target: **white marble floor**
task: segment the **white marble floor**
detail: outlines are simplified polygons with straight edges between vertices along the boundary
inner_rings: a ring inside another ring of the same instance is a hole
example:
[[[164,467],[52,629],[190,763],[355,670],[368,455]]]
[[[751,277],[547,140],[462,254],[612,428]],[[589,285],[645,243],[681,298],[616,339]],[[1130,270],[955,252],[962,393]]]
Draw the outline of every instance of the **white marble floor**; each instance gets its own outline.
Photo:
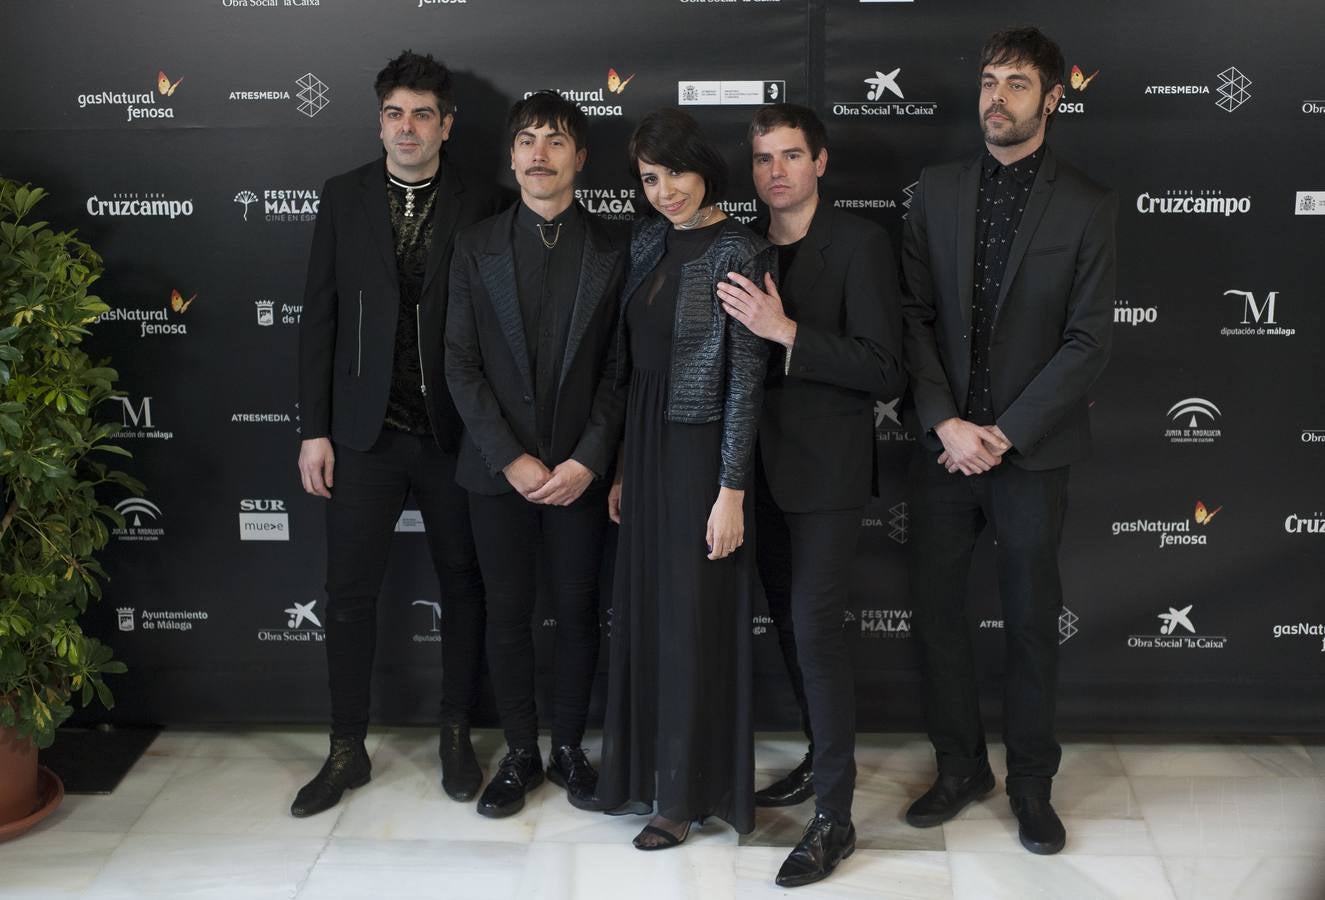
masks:
[[[861,847],[827,882],[788,892],[774,887],[772,878],[811,808],[760,812],[758,831],[744,838],[712,823],[675,850],[641,854],[628,844],[642,820],[579,812],[550,783],[536,792],[520,816],[490,822],[440,793],[434,734],[424,729],[382,729],[369,736],[375,778],[331,812],[297,821],[286,812],[293,792],[318,769],[327,741],[319,729],[240,731],[170,730],[161,735],[113,796],[69,796],[57,813],[23,839],[0,845],[0,898],[44,898],[298,898],[524,900],[671,898],[951,898],[961,900],[1124,898],[1128,900],[1318,900],[1325,897],[1325,745],[1293,739],[1089,738],[1067,741],[1053,797],[1070,835],[1063,854],[1036,858],[1020,848],[1007,802],[1000,791],[941,828],[919,831],[904,825],[902,811],[932,775],[932,756],[922,735],[870,735],[861,737],[856,815]],[[795,763],[803,749],[795,735],[764,734],[757,742],[759,781]],[[476,740],[489,771],[502,752],[497,733],[485,730]],[[994,750],[995,771],[1002,768],[1001,750]]]

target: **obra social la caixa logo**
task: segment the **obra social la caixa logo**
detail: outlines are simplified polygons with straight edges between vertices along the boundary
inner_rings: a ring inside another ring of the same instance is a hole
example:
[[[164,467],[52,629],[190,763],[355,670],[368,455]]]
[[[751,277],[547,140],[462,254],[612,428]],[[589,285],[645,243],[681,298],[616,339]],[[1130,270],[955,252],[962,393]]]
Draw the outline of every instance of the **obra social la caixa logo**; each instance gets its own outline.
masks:
[[[279,499],[241,499],[240,504],[239,521],[240,541],[288,541],[290,532],[288,512],[284,501]]]
[[[882,67],[862,79],[865,101],[844,99],[831,103],[832,115],[839,117],[854,117],[859,116],[905,118],[922,118],[933,117],[938,109],[938,102],[908,96],[903,87],[902,67],[894,67],[887,71]]]
[[[1194,603],[1181,608],[1168,607],[1166,612],[1157,613],[1156,618],[1160,624],[1158,633],[1128,635],[1127,646],[1132,649],[1205,650],[1221,650],[1225,648],[1228,639],[1226,635],[1203,634],[1198,629],[1193,619]]]
[[[1125,535],[1158,535],[1160,549],[1184,546],[1206,546],[1208,542],[1207,528],[1224,507],[1218,506],[1212,510],[1198,499],[1191,517],[1177,520],[1161,520],[1139,519],[1112,522],[1111,532],[1114,537]]]
[[[324,627],[316,610],[317,598],[304,603],[293,601],[292,605],[283,609],[285,628],[266,628],[258,630],[257,635],[258,642],[293,643],[319,643],[325,641]]]
[[[133,122],[152,119],[173,119],[176,113],[171,101],[183,81],[182,77],[173,79],[164,72],[159,70],[156,77],[154,89],[133,91],[103,90],[77,94],[76,101],[80,109],[85,110],[91,107],[123,108],[126,122]]]

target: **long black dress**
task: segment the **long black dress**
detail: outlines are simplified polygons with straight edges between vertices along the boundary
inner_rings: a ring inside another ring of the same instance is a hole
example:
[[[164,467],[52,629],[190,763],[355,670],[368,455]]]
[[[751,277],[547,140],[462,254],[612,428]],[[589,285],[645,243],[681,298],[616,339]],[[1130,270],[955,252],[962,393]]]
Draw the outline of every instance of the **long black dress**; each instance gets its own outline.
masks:
[[[705,537],[708,518],[718,495],[723,423],[687,424],[667,421],[664,416],[680,266],[703,255],[723,227],[721,223],[692,231],[668,230],[665,256],[628,301],[625,315],[632,363],[624,438],[624,476],[611,625],[608,692],[599,796],[613,812],[655,813],[678,822],[709,815],[723,818],[742,834],[754,827],[751,644],[751,601],[754,552],[750,497],[746,503],[746,544],[722,560],[709,560]]]

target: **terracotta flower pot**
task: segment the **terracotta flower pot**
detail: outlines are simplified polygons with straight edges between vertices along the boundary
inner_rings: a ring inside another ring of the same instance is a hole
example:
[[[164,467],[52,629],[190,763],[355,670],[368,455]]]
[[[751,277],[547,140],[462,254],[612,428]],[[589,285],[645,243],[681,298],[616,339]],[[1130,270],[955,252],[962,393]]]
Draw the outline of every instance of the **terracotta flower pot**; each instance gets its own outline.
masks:
[[[25,818],[31,814],[38,805],[38,768],[36,747],[29,738],[20,738],[14,729],[0,726],[0,825]]]

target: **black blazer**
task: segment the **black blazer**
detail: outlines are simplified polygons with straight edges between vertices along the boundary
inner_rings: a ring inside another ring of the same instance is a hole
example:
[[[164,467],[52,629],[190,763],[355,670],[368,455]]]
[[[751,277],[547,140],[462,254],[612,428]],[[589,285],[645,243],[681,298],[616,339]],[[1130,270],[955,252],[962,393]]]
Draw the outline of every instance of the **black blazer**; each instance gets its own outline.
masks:
[[[501,470],[525,452],[538,456],[535,391],[517,291],[511,236],[517,204],[459,234],[451,272],[450,303],[447,320],[445,371],[451,394],[466,428],[457,468],[457,483],[475,493],[495,495],[513,490]],[[555,406],[551,465],[572,457],[602,479],[614,464],[624,416],[625,391],[619,387],[615,341],[618,301],[627,261],[624,235],[602,219],[580,209],[586,225],[578,288],[569,329]]]
[[[1116,267],[1117,195],[1062,162],[1047,147],[1009,254],[996,309],[990,351],[992,392],[996,422],[1013,445],[1005,459],[1023,468],[1037,470],[1064,466],[1089,456],[1091,441],[1086,393],[1105,367],[1111,346]],[[905,278],[905,361],[912,381],[905,413],[918,440],[936,453],[941,447],[932,427],[951,416],[964,416],[970,375],[970,322],[973,287],[975,216],[981,167],[979,155],[969,161],[930,168],[922,171],[904,232],[903,267]]]
[[[299,336],[299,398],[303,438],[328,437],[356,450],[369,450],[382,430],[391,382],[399,304],[399,283],[387,197],[385,161],[379,159],[327,181],[323,188],[310,252]],[[442,379],[442,333],[446,316],[448,269],[455,230],[492,214],[497,208],[497,194],[468,184],[444,157],[434,206],[432,239],[419,308],[419,343],[428,415],[435,439],[442,448],[453,453],[459,444],[461,424]]]
[[[759,431],[759,449],[773,499],[784,512],[812,512],[862,507],[877,485],[873,399],[898,397],[905,387],[899,281],[894,253],[886,233],[876,224],[821,202],[780,289],[785,312],[798,326],[788,366],[784,348],[773,344]],[[755,230],[766,234],[768,221],[762,219]]]

